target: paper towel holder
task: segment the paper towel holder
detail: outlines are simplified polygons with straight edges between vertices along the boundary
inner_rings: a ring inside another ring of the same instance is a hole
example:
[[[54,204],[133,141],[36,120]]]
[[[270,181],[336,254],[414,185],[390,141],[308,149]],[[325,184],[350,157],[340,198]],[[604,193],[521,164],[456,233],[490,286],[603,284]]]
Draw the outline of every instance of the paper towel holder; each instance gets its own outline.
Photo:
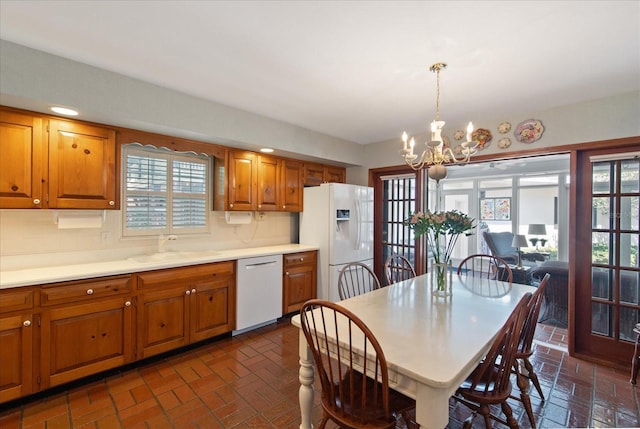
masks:
[[[247,211],[225,211],[225,220],[227,224],[233,225],[250,224],[253,216],[253,212]]]
[[[100,228],[106,222],[106,210],[102,210],[98,211],[94,210],[70,211],[62,211],[54,210],[52,213],[53,219],[53,223],[58,226],[59,229],[92,228]],[[62,216],[65,220],[65,226],[60,225],[60,219]],[[68,223],[70,219],[72,223]]]

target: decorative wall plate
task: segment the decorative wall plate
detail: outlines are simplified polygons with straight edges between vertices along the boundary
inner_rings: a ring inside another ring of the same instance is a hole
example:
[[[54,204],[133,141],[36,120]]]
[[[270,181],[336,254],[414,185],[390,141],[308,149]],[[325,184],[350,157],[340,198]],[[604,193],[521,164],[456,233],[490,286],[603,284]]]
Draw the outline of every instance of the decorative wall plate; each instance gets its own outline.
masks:
[[[510,138],[506,137],[505,138],[501,138],[498,142],[498,147],[502,149],[506,149],[507,148],[511,145],[511,141]]]
[[[532,143],[540,139],[544,131],[544,128],[540,120],[533,119],[529,119],[518,124],[514,133],[516,140],[523,143]]]
[[[472,137],[473,141],[477,141],[478,143],[477,150],[481,150],[489,146],[492,139],[492,135],[490,131],[486,129],[480,128],[472,132]]]
[[[498,125],[498,129],[499,133],[503,134],[508,133],[511,129],[511,125],[509,122],[505,121],[506,122],[503,122]]]
[[[454,133],[454,139],[457,141],[461,140],[465,135],[465,132],[462,130],[456,130]]]

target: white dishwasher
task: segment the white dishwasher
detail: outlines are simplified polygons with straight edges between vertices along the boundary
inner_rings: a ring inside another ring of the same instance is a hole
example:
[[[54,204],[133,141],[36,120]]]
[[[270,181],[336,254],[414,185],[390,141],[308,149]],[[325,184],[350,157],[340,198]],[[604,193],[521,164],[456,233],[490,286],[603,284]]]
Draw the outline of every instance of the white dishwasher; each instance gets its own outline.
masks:
[[[282,316],[282,271],[283,259],[282,254],[241,259],[237,260],[237,287],[236,328],[234,334],[271,322]]]

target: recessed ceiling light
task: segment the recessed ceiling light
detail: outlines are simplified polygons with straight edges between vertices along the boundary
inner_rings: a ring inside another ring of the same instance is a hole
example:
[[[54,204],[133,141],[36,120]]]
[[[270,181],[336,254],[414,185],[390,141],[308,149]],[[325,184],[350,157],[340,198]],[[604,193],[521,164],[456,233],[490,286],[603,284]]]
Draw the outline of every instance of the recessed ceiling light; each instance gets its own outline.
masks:
[[[51,110],[56,113],[64,115],[73,116],[77,116],[78,112],[74,110],[67,108],[56,106],[52,107],[51,106]]]
[[[259,150],[261,151],[259,152],[268,153],[273,153],[274,151],[274,149],[268,148],[263,148]]]

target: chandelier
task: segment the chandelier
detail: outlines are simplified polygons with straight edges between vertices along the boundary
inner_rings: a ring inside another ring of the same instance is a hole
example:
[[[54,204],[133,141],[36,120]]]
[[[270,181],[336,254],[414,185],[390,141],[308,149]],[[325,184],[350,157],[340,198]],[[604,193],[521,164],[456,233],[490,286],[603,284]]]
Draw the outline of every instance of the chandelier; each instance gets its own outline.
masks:
[[[406,132],[402,133],[403,148],[401,153],[405,162],[414,170],[418,170],[424,167],[428,167],[428,176],[438,183],[447,176],[446,163],[465,163],[469,162],[471,156],[476,153],[477,142],[472,141],[473,126],[470,121],[467,127],[466,140],[459,146],[460,150],[458,156],[448,147],[444,147],[442,132],[445,122],[440,120],[439,113],[440,87],[440,71],[448,66],[446,63],[436,63],[430,66],[430,71],[435,72],[437,79],[436,114],[435,120],[431,122],[431,141],[425,142],[425,148],[420,156],[414,153],[415,140],[412,136],[410,140]]]

